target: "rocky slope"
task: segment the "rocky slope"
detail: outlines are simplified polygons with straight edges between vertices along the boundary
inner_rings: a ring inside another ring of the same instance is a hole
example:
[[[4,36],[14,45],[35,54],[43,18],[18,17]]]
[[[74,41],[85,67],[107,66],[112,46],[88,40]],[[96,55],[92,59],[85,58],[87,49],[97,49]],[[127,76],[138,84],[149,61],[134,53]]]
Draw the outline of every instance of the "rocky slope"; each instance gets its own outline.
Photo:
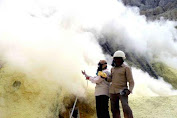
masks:
[[[122,0],[125,5],[130,6],[136,6],[140,8],[140,12],[142,15],[146,15],[149,19],[158,19],[162,17],[166,18],[164,19],[177,20],[177,1],[175,0]]]
[[[111,55],[117,50],[121,50],[125,52],[126,54],[126,61],[129,65],[140,69],[145,72],[146,72],[152,77],[156,79],[160,78],[158,77],[163,77],[165,81],[169,83],[176,89],[177,89],[177,75],[176,70],[162,63],[154,62],[149,61],[146,57],[139,55],[133,52],[127,51],[125,47],[121,45],[116,45],[112,46],[113,42],[110,42],[110,40],[105,41],[107,42],[101,43],[100,41],[100,45],[101,45],[104,52],[105,53]]]

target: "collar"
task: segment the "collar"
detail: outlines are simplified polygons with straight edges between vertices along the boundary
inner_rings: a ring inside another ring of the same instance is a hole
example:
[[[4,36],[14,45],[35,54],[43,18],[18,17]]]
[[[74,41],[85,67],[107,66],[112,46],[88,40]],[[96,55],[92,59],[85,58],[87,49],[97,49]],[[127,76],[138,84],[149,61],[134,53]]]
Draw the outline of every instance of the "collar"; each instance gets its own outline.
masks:
[[[126,66],[125,65],[124,62],[121,66],[122,67]]]
[[[124,67],[125,66],[124,62],[121,66],[118,67]]]

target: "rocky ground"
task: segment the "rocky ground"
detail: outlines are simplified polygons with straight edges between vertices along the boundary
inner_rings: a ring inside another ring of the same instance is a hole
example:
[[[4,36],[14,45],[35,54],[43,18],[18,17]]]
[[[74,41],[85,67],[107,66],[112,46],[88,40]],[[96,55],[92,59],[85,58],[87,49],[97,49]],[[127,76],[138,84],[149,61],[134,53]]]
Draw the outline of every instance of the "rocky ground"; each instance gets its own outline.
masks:
[[[132,97],[130,100],[130,105],[132,108],[134,115],[135,118],[176,118],[177,116],[177,104],[176,102],[177,96],[172,96],[164,97],[161,96],[157,97]]]
[[[136,6],[140,8],[140,12],[142,15],[146,15],[149,19],[158,19],[162,17],[166,19],[175,20],[177,20],[177,1],[175,0],[122,0],[125,5],[130,6]]]

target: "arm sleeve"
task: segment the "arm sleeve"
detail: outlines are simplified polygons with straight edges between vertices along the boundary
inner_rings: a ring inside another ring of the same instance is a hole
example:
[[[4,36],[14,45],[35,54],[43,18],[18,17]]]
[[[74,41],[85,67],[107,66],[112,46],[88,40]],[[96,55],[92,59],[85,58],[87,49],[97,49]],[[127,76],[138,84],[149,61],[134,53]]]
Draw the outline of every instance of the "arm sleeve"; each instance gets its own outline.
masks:
[[[99,83],[103,81],[103,80],[100,76],[97,76],[93,77],[89,77],[89,80],[93,83]]]
[[[112,82],[112,67],[111,69],[111,73],[109,72],[108,71],[107,80],[108,82]]]
[[[131,93],[132,93],[134,86],[134,82],[131,69],[132,68],[128,67],[126,69],[126,76],[127,80],[129,83],[129,89]]]

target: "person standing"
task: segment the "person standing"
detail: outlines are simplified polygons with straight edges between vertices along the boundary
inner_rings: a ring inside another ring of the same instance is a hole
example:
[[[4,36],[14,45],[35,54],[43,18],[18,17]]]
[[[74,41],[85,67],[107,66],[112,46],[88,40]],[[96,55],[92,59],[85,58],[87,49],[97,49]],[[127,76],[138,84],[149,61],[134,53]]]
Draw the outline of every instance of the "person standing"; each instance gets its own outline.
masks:
[[[98,76],[92,77],[87,75],[85,71],[82,71],[82,74],[85,75],[86,79],[91,81],[92,83],[96,83],[95,92],[96,106],[97,118],[110,118],[108,107],[109,108],[108,104],[109,102],[109,91],[110,83],[105,80],[106,77],[110,75],[110,73],[107,68],[107,62],[104,60],[100,60],[98,64],[98,67],[96,75]]]
[[[129,107],[128,100],[128,96],[131,92],[132,93],[134,86],[134,82],[131,69],[130,67],[124,64],[124,60],[126,59],[125,55],[126,54],[122,51],[119,50],[115,52],[113,56],[113,61],[111,70],[111,74],[109,78],[107,78],[107,80],[112,82],[111,86],[110,87],[110,91],[109,89],[111,104],[111,109],[113,116],[113,118],[121,118],[120,116],[119,103],[119,99],[121,102],[124,114],[124,118],[133,118],[133,114],[131,108]],[[129,83],[129,88],[127,84],[127,83]]]

